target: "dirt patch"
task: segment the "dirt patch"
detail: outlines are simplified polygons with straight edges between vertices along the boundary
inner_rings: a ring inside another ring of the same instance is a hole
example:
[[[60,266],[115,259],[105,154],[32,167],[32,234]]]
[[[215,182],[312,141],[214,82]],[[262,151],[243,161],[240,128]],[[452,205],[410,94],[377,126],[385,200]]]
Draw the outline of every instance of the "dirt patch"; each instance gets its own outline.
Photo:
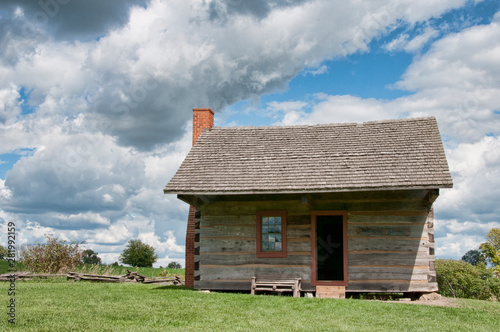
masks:
[[[385,302],[398,303],[416,304],[425,305],[439,306],[454,307],[460,307],[460,303],[457,299],[453,298],[442,297],[440,294],[432,293],[427,295],[423,295],[420,299],[413,301],[409,299],[400,299],[397,301],[387,301]]]

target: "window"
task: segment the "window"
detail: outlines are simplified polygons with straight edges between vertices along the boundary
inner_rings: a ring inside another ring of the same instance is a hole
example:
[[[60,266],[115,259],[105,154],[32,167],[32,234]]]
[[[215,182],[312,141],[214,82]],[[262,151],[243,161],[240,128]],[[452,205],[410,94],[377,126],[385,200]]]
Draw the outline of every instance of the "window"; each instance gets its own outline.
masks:
[[[287,257],[286,238],[286,211],[259,211],[257,214],[257,257]]]

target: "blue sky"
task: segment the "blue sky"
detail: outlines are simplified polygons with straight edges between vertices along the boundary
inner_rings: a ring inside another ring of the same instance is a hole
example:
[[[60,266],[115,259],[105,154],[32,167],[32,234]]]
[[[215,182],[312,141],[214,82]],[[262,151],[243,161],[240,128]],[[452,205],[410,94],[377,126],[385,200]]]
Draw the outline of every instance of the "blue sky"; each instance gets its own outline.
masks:
[[[72,1],[62,4],[55,0],[49,8],[32,1],[4,0],[0,5],[0,163],[0,227],[5,228],[8,222],[16,222],[20,245],[42,241],[45,233],[70,241],[83,241],[109,263],[116,261],[128,240],[138,238],[155,246],[160,258],[157,267],[174,260],[183,264],[187,205],[161,192],[190,149],[192,107],[211,107],[216,113],[216,126],[264,126],[366,121],[424,116],[437,117],[455,186],[442,192],[436,203],[436,255],[442,258],[460,258],[466,251],[477,247],[491,228],[500,226],[500,136],[500,2],[491,0],[402,1],[228,0]],[[0,238],[0,244],[5,245],[7,238]]]

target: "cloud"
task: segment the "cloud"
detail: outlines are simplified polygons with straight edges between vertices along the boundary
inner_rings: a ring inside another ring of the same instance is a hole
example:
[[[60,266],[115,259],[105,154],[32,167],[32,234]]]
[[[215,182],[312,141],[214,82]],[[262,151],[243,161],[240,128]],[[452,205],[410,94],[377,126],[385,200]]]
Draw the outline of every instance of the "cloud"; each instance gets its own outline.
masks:
[[[17,118],[17,117],[21,112],[20,104],[19,100],[19,94],[14,85],[9,86],[11,87],[0,89],[0,124],[12,124]]]
[[[129,230],[126,223],[121,222],[117,222],[109,227],[108,229],[104,230],[100,230],[96,232],[92,238],[92,243],[103,244],[122,244],[133,235]],[[111,248],[107,248],[108,251]]]
[[[56,217],[62,221],[67,222],[71,224],[82,224],[84,223],[91,227],[95,227],[95,225],[110,225],[110,220],[96,213],[88,212],[86,213],[82,213],[66,215],[59,215]]]
[[[436,216],[440,221],[435,225],[438,245],[437,256],[460,258],[467,250],[476,248],[479,243],[484,242],[484,236],[490,229],[499,225],[500,177],[500,114],[497,109],[500,104],[500,31],[497,20],[489,24],[468,28],[459,33],[450,34],[432,44],[429,51],[415,59],[396,86],[414,92],[409,95],[392,100],[367,99],[351,96],[317,94],[307,106],[301,104],[298,108],[279,108],[280,114],[276,123],[282,125],[339,122],[360,122],[384,119],[425,116],[436,116],[444,139],[445,148],[454,181],[454,188],[443,190],[435,205]],[[270,108],[277,109],[276,104],[269,104]]]
[[[106,33],[108,30],[119,27],[126,23],[128,19],[128,12],[132,6],[145,6],[146,0],[135,1],[129,0],[109,0],[105,1],[95,0],[87,0],[83,2],[76,0],[42,0],[38,1],[26,0],[3,0],[0,5],[0,10],[6,11],[5,16],[20,17],[26,18],[23,22],[15,22],[22,27],[20,31],[26,33],[32,33],[37,30],[44,29],[48,30],[55,38],[64,40],[83,39],[93,39]]]
[[[438,15],[452,7],[460,6],[464,1],[446,1],[444,5],[376,2],[276,1],[168,1],[152,0],[146,7],[136,6],[130,7],[131,2],[95,5],[100,14],[85,25],[76,25],[78,31],[90,33],[92,24],[98,22],[96,29],[107,29],[105,33],[97,39],[63,42],[50,36],[65,30],[75,12],[85,18],[92,13],[81,8],[79,1],[60,2],[57,15],[45,26],[40,27],[40,35],[21,39],[7,32],[4,36],[4,49],[14,50],[9,55],[10,66],[3,67],[7,82],[33,90],[30,99],[39,114],[54,115],[54,121],[62,121],[55,115],[85,113],[85,125],[114,136],[120,145],[134,147],[140,150],[151,150],[162,144],[180,139],[193,107],[209,106],[218,111],[234,103],[285,88],[289,80],[306,68],[321,68],[322,61],[366,49],[369,41],[394,26],[400,19],[419,20]],[[222,7],[239,14],[230,16],[224,22],[211,19],[210,6]],[[19,17],[38,10],[37,6],[22,2]],[[129,10],[128,21],[114,21],[114,9],[119,16],[123,10]],[[4,6],[12,11],[13,3],[9,1]],[[74,37],[78,36],[77,32],[70,30]]]
[[[383,46],[386,50],[391,52],[403,50],[409,53],[418,52],[427,44],[430,40],[439,36],[439,31],[436,30],[428,26],[423,33],[412,38],[406,33],[400,35],[395,39]]]
[[[153,232],[143,233],[139,233],[138,239],[142,240],[143,242],[148,244],[154,247],[156,252],[161,254],[167,252],[167,251],[175,253],[183,253],[185,249],[184,246],[177,245],[173,232],[169,231],[164,234],[167,238],[166,241],[161,241],[160,237]]]
[[[5,211],[16,211],[26,213],[41,213],[51,211],[58,211],[72,214],[89,211],[119,210],[125,207],[127,197],[137,192],[141,186],[141,182],[144,172],[144,165],[142,161],[134,158],[134,153],[127,148],[117,146],[110,137],[100,135],[84,134],[67,135],[61,132],[46,136],[32,156],[22,157],[8,173],[5,182],[12,194],[11,199],[2,201]],[[127,194],[115,191],[116,186],[127,183]]]
[[[474,143],[465,143],[459,144],[455,149],[448,151],[448,160],[454,181],[454,189],[444,191],[438,203],[439,209],[443,211],[441,217],[445,217],[462,221],[472,221],[476,222],[481,221],[484,223],[493,222],[500,222],[500,208],[497,203],[500,199],[500,153],[500,138],[489,137],[485,137],[478,142]]]
[[[84,240],[114,262],[127,241],[140,236],[154,242],[166,259],[178,260],[184,241],[187,206],[173,197],[164,196],[161,191],[189,150],[191,108],[210,107],[219,113],[232,104],[285,89],[289,81],[305,69],[314,75],[324,73],[324,61],[367,50],[369,42],[401,26],[421,22],[463,5],[466,0],[429,1],[305,1],[301,0],[247,1],[232,0],[108,1],[42,0],[42,6],[36,1],[7,1],[0,3],[0,111],[0,154],[30,147],[33,151],[19,160],[0,182],[0,203],[2,216],[19,224],[24,241],[43,240],[43,233],[50,232],[67,240]],[[489,25],[474,27],[462,33],[442,38],[413,63],[396,87],[416,92],[393,102],[349,96],[314,95],[311,100],[271,103],[266,111],[284,124],[364,121],[407,116],[436,114],[444,133],[459,143],[479,144],[485,133],[496,133],[499,125],[493,109],[498,103],[498,24],[497,20]],[[23,115],[23,103],[33,111]],[[21,91],[31,92],[20,101]],[[421,36],[422,44],[432,31]]]

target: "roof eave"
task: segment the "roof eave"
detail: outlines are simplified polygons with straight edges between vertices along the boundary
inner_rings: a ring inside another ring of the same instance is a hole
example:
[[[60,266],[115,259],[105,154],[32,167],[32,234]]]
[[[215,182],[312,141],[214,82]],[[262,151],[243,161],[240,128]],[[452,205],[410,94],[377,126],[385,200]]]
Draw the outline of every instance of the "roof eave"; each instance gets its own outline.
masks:
[[[164,189],[164,194],[191,195],[241,195],[264,194],[296,194],[319,193],[353,192],[370,191],[381,191],[404,190],[423,190],[452,188],[454,184],[437,184],[435,185],[416,186],[398,187],[374,187],[352,188],[318,189],[312,189],[290,190],[286,189],[282,190],[253,190],[231,191],[200,191],[178,190],[172,190]]]

